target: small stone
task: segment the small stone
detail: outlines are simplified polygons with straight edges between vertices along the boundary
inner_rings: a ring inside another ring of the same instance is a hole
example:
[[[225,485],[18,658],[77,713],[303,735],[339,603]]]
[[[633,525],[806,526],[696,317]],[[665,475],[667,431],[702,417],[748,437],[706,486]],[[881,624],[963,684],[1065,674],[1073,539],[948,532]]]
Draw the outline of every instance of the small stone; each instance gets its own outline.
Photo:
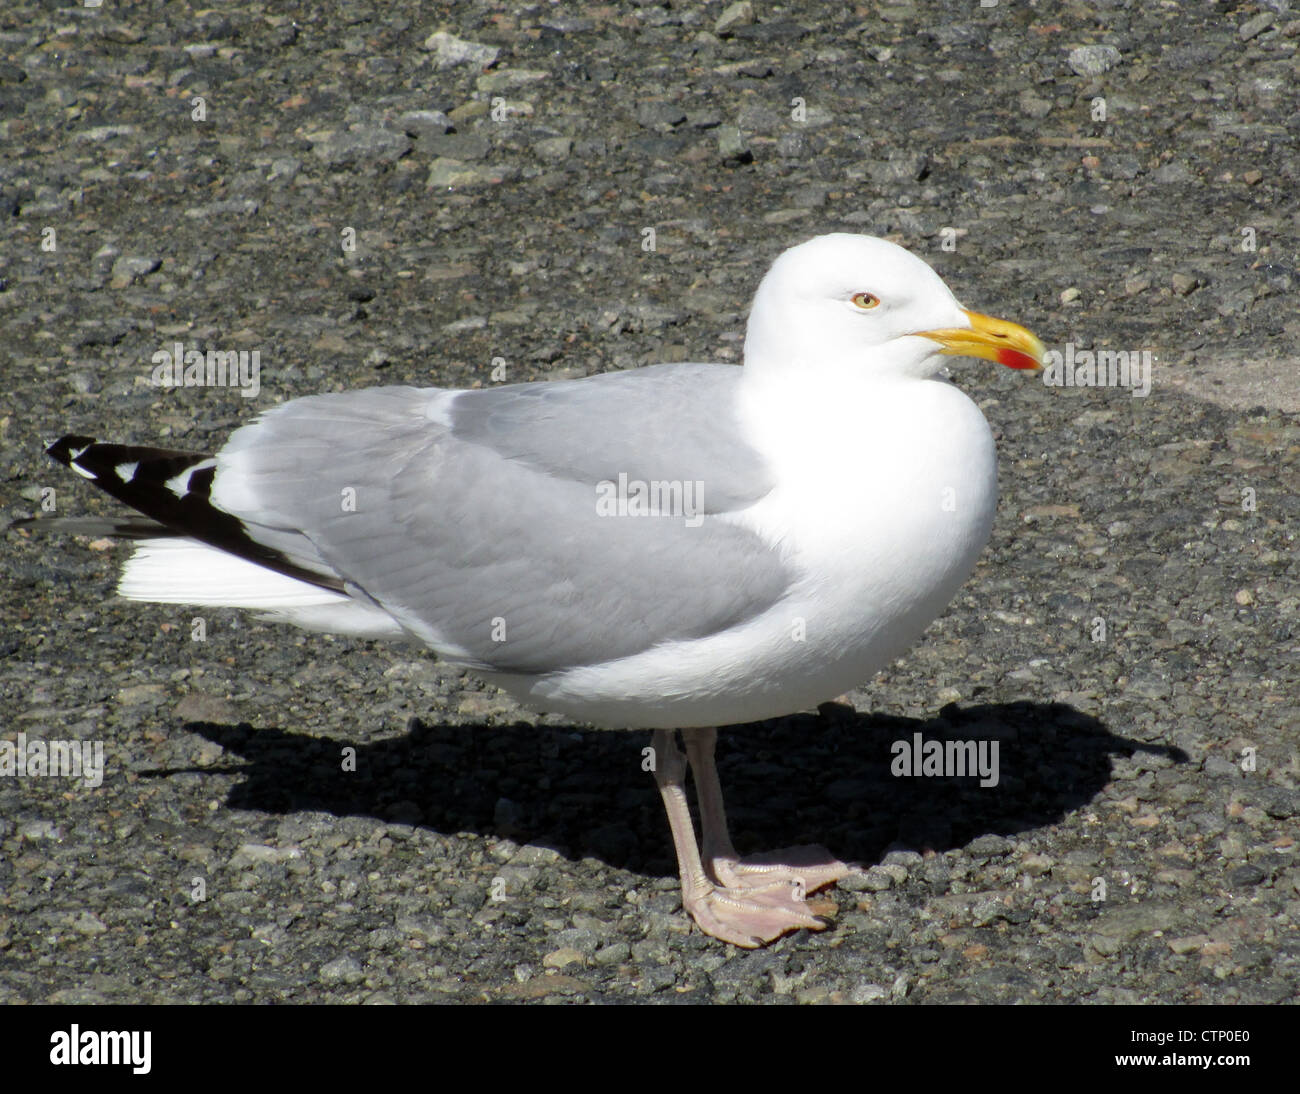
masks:
[[[513,866],[538,866],[551,865],[560,861],[563,857],[559,851],[549,847],[528,844],[520,847],[510,861]]]
[[[616,966],[629,960],[631,956],[630,946],[626,943],[618,942],[606,946],[596,951],[592,959],[597,966]]]
[[[270,173],[266,177],[266,182],[291,181],[298,174],[301,168],[301,163],[297,158],[281,156],[276,158],[271,161]]]
[[[166,688],[160,685],[150,684],[128,686],[118,690],[116,697],[117,702],[124,706],[159,705],[166,697]]]
[[[1067,58],[1068,65],[1077,75],[1085,77],[1095,77],[1107,72],[1118,64],[1121,58],[1120,52],[1116,47],[1108,45],[1087,45],[1072,49]]]
[[[1300,790],[1281,787],[1270,787],[1260,791],[1261,797],[1260,803],[1267,815],[1277,819],[1284,819],[1300,814]]]
[[[453,334],[485,329],[487,325],[487,318],[483,316],[471,316],[445,324],[442,328],[443,332]],[[465,707],[465,713],[485,713],[489,707],[485,699],[480,707],[467,703],[463,699],[461,705]]]
[[[84,935],[94,935],[106,932],[109,928],[99,917],[88,911],[83,911],[72,924],[73,929]]]
[[[1061,292],[1059,299],[1062,304],[1069,303],[1077,299],[1081,296],[1081,290],[1076,287],[1069,287]]]
[[[494,63],[500,52],[500,48],[459,38],[445,31],[438,31],[425,40],[422,48],[434,53],[435,66],[441,70],[468,63],[484,68]]]
[[[259,202],[250,198],[232,198],[227,200],[212,202],[186,209],[185,216],[194,220],[234,216],[251,217],[257,213],[260,207]]]
[[[809,215],[809,210],[805,208],[793,208],[789,209],[774,210],[763,215],[764,224],[786,224],[805,217]]]
[[[543,18],[539,22],[540,26],[565,34],[585,33],[596,29],[597,25],[595,20],[579,16],[561,14],[557,14]]]
[[[1175,160],[1165,164],[1153,171],[1150,176],[1152,181],[1159,184],[1175,184],[1190,181],[1193,176],[1186,164],[1179,160]]]
[[[319,969],[318,978],[322,983],[343,983],[350,984],[357,983],[364,979],[364,973],[359,963],[353,958],[349,956],[341,956],[325,964]]]
[[[491,105],[488,101],[481,99],[472,99],[448,111],[448,116],[454,126],[461,127],[479,118],[485,117],[490,113]]]
[[[1258,14],[1242,23],[1238,29],[1238,36],[1242,42],[1250,41],[1274,24],[1276,20],[1276,13],[1269,11]]]
[[[896,863],[885,863],[876,868],[888,876],[894,884],[901,885],[907,881],[909,873],[906,867]]]
[[[1009,841],[1003,837],[992,834],[988,834],[975,839],[966,845],[966,851],[970,854],[977,857],[991,857],[1005,855],[1012,849]]]
[[[799,989],[794,994],[796,1002],[801,1005],[821,1005],[830,1001],[830,991],[823,985],[815,985]]]
[[[197,692],[193,692],[181,699],[174,708],[175,717],[182,721],[227,724],[237,723],[239,719],[238,712],[234,705],[224,698]]]
[[[1206,757],[1203,766],[1204,771],[1210,775],[1226,777],[1241,777],[1242,772],[1237,764],[1223,757],[1215,755]]]
[[[1252,604],[1256,601],[1250,589],[1240,589],[1234,595],[1234,599],[1237,604],[1243,606],[1247,606]]]
[[[1019,95],[1018,102],[1019,108],[1023,114],[1035,120],[1040,120],[1048,115],[1053,110],[1053,103],[1049,100],[1038,96],[1029,91],[1024,91]]]
[[[28,840],[52,839],[56,840],[60,839],[60,833],[54,822],[47,820],[33,820],[21,825],[18,832],[21,837]]]
[[[687,121],[687,114],[680,106],[671,102],[650,100],[638,103],[634,111],[638,124],[647,129],[655,129],[661,132],[667,132]]]
[[[882,860],[881,865],[886,866],[892,865],[899,866],[908,871],[918,868],[924,863],[924,857],[920,853],[909,849],[896,849],[888,852]]]
[[[723,125],[718,128],[717,138],[719,154],[724,164],[731,166],[743,165],[752,162],[753,155],[746,145],[744,138],[739,128],[733,125]]]
[[[512,69],[489,73],[479,77],[476,83],[477,90],[489,94],[507,90],[522,85],[534,83],[550,78],[550,73],[543,70]]]
[[[110,286],[117,289],[124,288],[159,269],[162,263],[162,259],[150,256],[124,255],[115,261],[112,267]]]
[[[91,264],[93,270],[102,275],[108,275],[120,253],[119,249],[110,244],[105,244],[97,250],[93,256]]]
[[[1159,700],[1168,698],[1171,693],[1171,687],[1167,680],[1153,673],[1145,672],[1136,672],[1125,689],[1125,695],[1132,695],[1151,700]]]
[[[1142,172],[1142,163],[1137,157],[1120,154],[1109,158],[1106,164],[1106,173],[1111,178],[1127,180],[1136,178]],[[1103,206],[1093,212],[1108,211],[1108,208]]]
[[[450,158],[438,158],[431,163],[426,180],[426,189],[439,189],[478,186],[500,181],[500,175],[488,167],[468,164]]]
[[[1022,870],[1031,877],[1039,877],[1048,873],[1054,864],[1054,860],[1050,856],[1039,854],[1030,854],[1025,857],[1022,863]]]
[[[1103,957],[1112,956],[1118,952],[1122,944],[1121,939],[1100,934],[1095,934],[1088,937],[1088,944],[1095,952]]]
[[[573,138],[561,136],[539,140],[534,146],[534,152],[540,159],[552,162],[559,162],[567,159],[571,155],[573,147]]]
[[[241,846],[231,858],[229,865],[233,869],[240,869],[263,864],[277,864],[302,857],[302,851],[296,847],[285,848],[262,844],[247,843]]]
[[[72,140],[97,143],[136,133],[137,126],[126,124],[123,125],[107,125],[95,127],[79,132],[73,136]]]
[[[726,36],[732,33],[738,27],[753,25],[755,21],[755,15],[753,6],[750,0],[739,0],[739,2],[733,3],[726,8],[719,17],[715,24],[714,31],[718,36]]]
[[[1124,291],[1127,296],[1132,296],[1137,295],[1147,290],[1151,285],[1151,277],[1143,275],[1125,280]]]
[[[1229,883],[1235,888],[1246,888],[1256,886],[1265,880],[1267,876],[1261,868],[1253,864],[1247,863],[1234,868],[1228,874]]]
[[[1175,273],[1170,280],[1174,292],[1180,296],[1186,296],[1193,292],[1201,283],[1196,276],[1180,273]]]
[[[391,163],[405,155],[412,147],[411,140],[406,135],[377,126],[370,126],[342,132],[332,133],[313,145],[313,153],[329,167],[342,167],[360,163]]]
[[[435,110],[415,110],[403,113],[397,120],[407,134],[418,139],[426,139],[431,136],[440,136],[454,128],[452,121],[444,112]]]
[[[1204,944],[1209,941],[1208,936],[1204,935],[1197,935],[1166,939],[1167,945],[1174,954],[1183,955],[1199,952]]]
[[[542,960],[543,967],[559,969],[575,963],[582,963],[585,959],[581,952],[571,947],[563,947],[545,955]]]

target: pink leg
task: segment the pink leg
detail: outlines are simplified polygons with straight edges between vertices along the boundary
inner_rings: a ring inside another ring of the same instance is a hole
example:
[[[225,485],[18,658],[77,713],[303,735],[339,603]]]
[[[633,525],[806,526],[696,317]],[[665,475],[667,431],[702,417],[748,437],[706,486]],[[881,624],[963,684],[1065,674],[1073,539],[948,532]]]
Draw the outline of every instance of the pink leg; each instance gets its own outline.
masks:
[[[822,847],[815,845],[782,848],[741,859],[733,847],[729,833],[720,783],[714,758],[717,734],[715,728],[682,731],[697,792],[703,832],[703,858],[712,877],[727,888],[766,889],[779,882],[807,892],[814,892],[854,872],[856,868],[834,858]]]
[[[745,948],[754,948],[798,928],[823,929],[827,922],[816,915],[804,900],[807,891],[828,884],[851,869],[817,848],[800,848],[794,866],[766,861],[777,856],[764,856],[761,862],[738,860],[730,844],[713,757],[716,730],[683,730],[699,795],[708,870],[701,860],[684,788],[687,760],[673,740],[673,731],[661,730],[654,732],[655,775],[667,812],[679,863],[683,906],[705,933]]]

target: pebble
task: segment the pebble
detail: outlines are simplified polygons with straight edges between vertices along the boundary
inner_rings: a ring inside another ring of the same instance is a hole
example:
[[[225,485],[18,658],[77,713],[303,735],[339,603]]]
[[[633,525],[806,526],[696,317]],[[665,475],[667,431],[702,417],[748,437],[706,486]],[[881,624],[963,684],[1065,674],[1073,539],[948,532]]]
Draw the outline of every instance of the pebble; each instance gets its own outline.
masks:
[[[161,268],[162,259],[154,256],[132,255],[122,255],[112,264],[110,286],[116,289],[125,288]]]
[[[1238,28],[1238,37],[1243,42],[1249,41],[1256,37],[1273,25],[1277,17],[1275,12],[1269,11],[1264,11],[1244,21]]]
[[[1228,875],[1228,881],[1234,887],[1251,887],[1259,885],[1267,879],[1267,874],[1259,867],[1254,864],[1248,863],[1233,868]]]
[[[1006,838],[992,834],[987,834],[976,838],[966,845],[965,849],[970,855],[978,857],[989,857],[1005,855],[1011,851],[1012,845]]]
[[[542,965],[546,968],[560,969],[572,964],[583,964],[585,960],[583,953],[573,947],[562,947],[544,955],[542,959]]]
[[[739,28],[753,25],[755,21],[755,14],[753,4],[748,0],[740,0],[726,7],[716,21],[714,27],[714,32],[720,36],[728,36]]]
[[[1078,75],[1088,77],[1099,76],[1109,71],[1119,63],[1121,58],[1120,50],[1110,45],[1084,45],[1071,50],[1067,58],[1068,66]]]
[[[454,128],[454,124],[446,114],[438,110],[423,109],[404,112],[398,116],[397,122],[407,134],[418,139],[440,136]]]
[[[330,168],[341,168],[346,166],[393,162],[408,153],[412,146],[411,140],[403,133],[376,126],[366,126],[356,129],[333,133],[314,143],[311,151]]]
[[[433,53],[436,67],[440,69],[446,69],[461,65],[472,65],[485,68],[495,62],[500,52],[499,47],[459,38],[447,31],[438,31],[431,35],[424,41],[423,48]]]
[[[1029,854],[1022,860],[1021,869],[1031,877],[1040,877],[1049,873],[1055,861],[1049,856],[1040,854]]]
[[[328,984],[338,983],[353,984],[361,982],[364,978],[364,972],[359,962],[351,956],[344,955],[334,959],[320,967],[317,978],[323,983]]]
[[[277,864],[301,857],[302,851],[296,847],[276,847],[263,844],[247,843],[240,846],[230,860],[230,868],[236,870],[263,864]]]
[[[38,840],[57,840],[61,838],[61,832],[53,821],[40,819],[23,822],[18,826],[18,834],[24,839],[33,841]]]
[[[457,160],[446,158],[437,158],[430,164],[425,183],[427,189],[440,189],[474,187],[493,184],[502,181],[503,175],[494,168],[484,165],[467,164]]]
[[[718,153],[723,163],[730,165],[739,165],[753,161],[753,155],[738,127],[731,125],[720,125],[717,130],[717,138]]]

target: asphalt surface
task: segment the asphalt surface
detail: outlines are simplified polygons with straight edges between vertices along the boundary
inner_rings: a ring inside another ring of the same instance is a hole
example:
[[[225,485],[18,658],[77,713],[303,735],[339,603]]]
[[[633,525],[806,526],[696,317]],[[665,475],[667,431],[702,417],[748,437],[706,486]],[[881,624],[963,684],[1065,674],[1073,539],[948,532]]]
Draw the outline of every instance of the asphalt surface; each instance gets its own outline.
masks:
[[[993,538],[973,577],[918,647],[839,705],[723,734],[720,769],[741,851],[814,840],[877,869],[836,891],[833,926],[745,953],[701,935],[681,912],[668,830],[634,735],[534,715],[420,650],[289,631],[238,613],[123,603],[111,593],[126,545],[9,531],[0,568],[0,743],[37,738],[103,744],[104,781],[0,774],[0,999],[12,1002],[1287,1002],[1300,991],[1298,604],[1296,225],[1299,17],[1286,6],[962,3],[723,5],[144,4],[124,9],[9,3],[0,16],[0,516],[112,514],[113,503],[41,456],[42,442],[68,432],[203,451],[279,400],[376,383],[466,386],[577,375],[668,360],[738,361],[748,299],[773,256],[812,235],[838,230],[889,236],[929,260],[970,307],[1025,323],[1062,355],[1120,350],[1152,363],[1147,395],[1119,386],[1057,387],[980,362],[956,361],[953,379],[980,403],[998,435],[1003,496]],[[891,743],[914,735],[999,742],[999,784],[892,776]],[[152,385],[154,355],[174,346],[259,352],[259,391]]]

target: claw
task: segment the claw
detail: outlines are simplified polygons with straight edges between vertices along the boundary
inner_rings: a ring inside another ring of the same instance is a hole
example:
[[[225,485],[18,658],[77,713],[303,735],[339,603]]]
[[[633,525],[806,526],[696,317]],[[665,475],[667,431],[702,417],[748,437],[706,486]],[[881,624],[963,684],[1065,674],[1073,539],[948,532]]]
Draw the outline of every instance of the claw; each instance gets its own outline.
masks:
[[[830,924],[820,912],[834,912],[834,903],[825,899],[809,903],[808,895],[860,869],[835,859],[823,848],[809,844],[740,859],[731,845],[714,760],[715,730],[683,730],[688,755],[677,749],[671,731],[655,731],[656,777],[665,805],[677,853],[682,884],[682,905],[704,933],[744,948],[756,948],[798,929],[823,930]],[[698,793],[704,836],[704,856],[700,853],[684,790],[688,758]]]

